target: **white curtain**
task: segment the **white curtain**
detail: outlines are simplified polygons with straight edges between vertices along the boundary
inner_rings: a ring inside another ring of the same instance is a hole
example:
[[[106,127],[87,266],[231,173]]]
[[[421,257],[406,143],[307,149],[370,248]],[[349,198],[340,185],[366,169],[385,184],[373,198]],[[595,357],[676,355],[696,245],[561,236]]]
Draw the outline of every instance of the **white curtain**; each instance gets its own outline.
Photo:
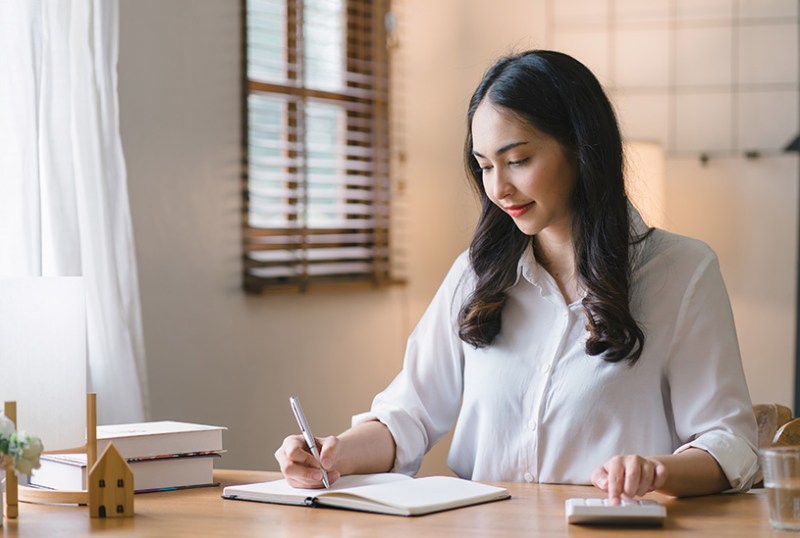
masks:
[[[138,284],[124,158],[120,139],[117,88],[118,28],[119,0],[0,0],[0,276],[84,276],[86,291],[89,389],[97,392],[99,424],[143,421],[148,414],[145,363]]]

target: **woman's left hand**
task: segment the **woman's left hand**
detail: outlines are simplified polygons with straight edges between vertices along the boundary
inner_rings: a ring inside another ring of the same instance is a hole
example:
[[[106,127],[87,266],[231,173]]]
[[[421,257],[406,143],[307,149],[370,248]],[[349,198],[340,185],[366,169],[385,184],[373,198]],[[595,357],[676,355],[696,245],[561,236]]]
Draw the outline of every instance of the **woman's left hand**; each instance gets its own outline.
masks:
[[[635,455],[617,455],[610,459],[602,466],[594,470],[592,474],[592,483],[600,489],[607,492],[610,502],[615,505],[620,504],[621,498],[634,498],[663,487],[667,480],[668,472],[664,464],[652,458],[647,458]]]

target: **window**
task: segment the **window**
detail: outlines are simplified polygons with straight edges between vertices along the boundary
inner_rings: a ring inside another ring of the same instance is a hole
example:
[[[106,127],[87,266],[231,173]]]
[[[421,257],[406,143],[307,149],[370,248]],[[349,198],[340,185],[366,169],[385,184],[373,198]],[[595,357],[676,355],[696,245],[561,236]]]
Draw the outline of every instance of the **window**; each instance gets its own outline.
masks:
[[[303,290],[330,285],[361,283],[379,286],[397,281],[390,249],[392,197],[389,106],[390,85],[388,43],[391,36],[389,0],[246,0],[247,64],[244,231],[244,284],[246,291]]]

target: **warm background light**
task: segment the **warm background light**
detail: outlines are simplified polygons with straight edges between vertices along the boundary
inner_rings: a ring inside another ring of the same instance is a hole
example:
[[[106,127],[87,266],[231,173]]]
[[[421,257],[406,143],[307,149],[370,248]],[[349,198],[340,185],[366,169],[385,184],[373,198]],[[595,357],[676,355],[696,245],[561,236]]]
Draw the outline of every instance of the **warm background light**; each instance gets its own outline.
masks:
[[[665,203],[666,193],[664,149],[657,143],[637,141],[625,142],[624,148],[625,160],[626,187],[630,200],[640,212],[645,222],[652,227],[665,228]]]

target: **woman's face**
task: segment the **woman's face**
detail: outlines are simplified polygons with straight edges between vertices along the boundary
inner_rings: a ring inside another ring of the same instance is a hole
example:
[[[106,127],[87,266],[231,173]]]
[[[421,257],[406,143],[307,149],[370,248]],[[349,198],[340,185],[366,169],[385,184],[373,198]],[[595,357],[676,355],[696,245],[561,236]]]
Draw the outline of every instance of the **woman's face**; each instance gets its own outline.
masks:
[[[489,199],[508,214],[523,233],[533,235],[543,233],[571,234],[571,196],[575,181],[574,167],[561,145],[553,138],[539,131],[506,109],[484,99],[473,116],[472,125],[473,154],[481,168],[484,188]]]

